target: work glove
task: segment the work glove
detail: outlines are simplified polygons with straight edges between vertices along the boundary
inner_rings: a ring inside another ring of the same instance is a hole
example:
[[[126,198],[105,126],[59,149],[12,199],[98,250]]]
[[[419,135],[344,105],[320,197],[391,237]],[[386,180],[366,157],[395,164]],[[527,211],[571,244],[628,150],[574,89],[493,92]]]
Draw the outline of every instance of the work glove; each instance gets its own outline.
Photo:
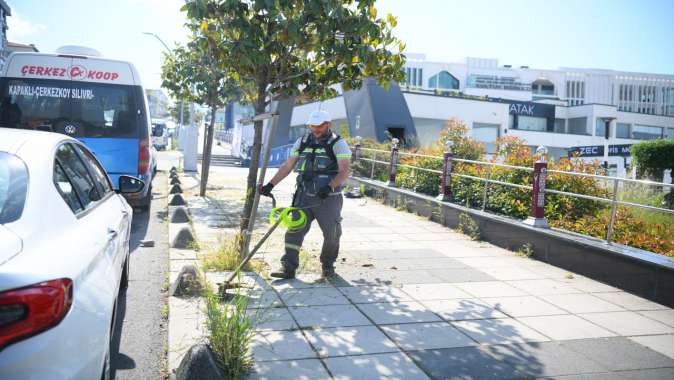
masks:
[[[259,188],[259,193],[262,195],[267,196],[271,196],[274,185],[270,182],[265,185],[261,185]]]
[[[323,186],[318,190],[317,195],[320,199],[326,199],[333,191],[333,189],[328,185],[324,185],[326,186]]]

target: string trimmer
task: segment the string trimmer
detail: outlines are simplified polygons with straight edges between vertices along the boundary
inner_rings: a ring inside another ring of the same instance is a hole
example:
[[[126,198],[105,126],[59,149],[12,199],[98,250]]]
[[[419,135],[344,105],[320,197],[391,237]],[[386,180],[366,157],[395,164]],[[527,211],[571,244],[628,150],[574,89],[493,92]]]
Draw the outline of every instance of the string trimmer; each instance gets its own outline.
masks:
[[[304,208],[289,207],[283,208],[277,208],[275,197],[271,193],[269,196],[272,200],[272,210],[270,213],[270,222],[271,226],[264,235],[237,267],[223,283],[218,284],[220,296],[224,298],[227,289],[237,288],[241,287],[240,284],[231,284],[235,277],[239,274],[241,270],[252,258],[258,250],[265,242],[268,238],[279,225],[284,225],[290,232],[302,229],[306,224],[306,215],[303,210]],[[299,215],[297,219],[292,219],[295,212]],[[294,205],[294,198],[292,203]]]

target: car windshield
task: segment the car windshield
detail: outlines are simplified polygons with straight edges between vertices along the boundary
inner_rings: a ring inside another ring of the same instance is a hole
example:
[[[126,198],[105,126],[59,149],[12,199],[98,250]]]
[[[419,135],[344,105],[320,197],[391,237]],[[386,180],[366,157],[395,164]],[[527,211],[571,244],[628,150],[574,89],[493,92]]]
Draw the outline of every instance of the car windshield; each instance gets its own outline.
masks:
[[[63,133],[75,137],[95,138],[100,137],[138,137],[138,125],[132,87],[128,86],[83,82],[74,82],[54,80],[3,78],[0,88],[0,126],[14,128],[40,130]]]
[[[164,131],[166,127],[165,124],[152,124],[152,135],[156,137],[160,137],[164,135]]]
[[[13,222],[19,219],[23,210],[27,191],[28,179],[28,174],[24,163],[20,159],[13,155],[4,152],[0,152],[0,224],[4,224]]]

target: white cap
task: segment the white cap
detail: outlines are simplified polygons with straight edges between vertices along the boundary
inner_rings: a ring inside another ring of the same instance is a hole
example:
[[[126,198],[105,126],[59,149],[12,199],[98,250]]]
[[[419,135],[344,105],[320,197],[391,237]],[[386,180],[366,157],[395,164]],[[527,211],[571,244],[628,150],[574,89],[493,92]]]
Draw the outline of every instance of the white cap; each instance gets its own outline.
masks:
[[[321,110],[315,110],[310,114],[309,118],[306,123],[308,125],[318,125],[322,124],[326,122],[331,122],[331,118],[329,113],[327,111]]]

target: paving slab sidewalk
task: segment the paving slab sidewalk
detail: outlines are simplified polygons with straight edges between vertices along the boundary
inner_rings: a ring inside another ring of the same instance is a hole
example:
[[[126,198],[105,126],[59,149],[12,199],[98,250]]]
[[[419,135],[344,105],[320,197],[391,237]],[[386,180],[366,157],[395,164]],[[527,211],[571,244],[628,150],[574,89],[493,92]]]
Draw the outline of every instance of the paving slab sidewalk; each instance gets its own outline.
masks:
[[[316,274],[301,273],[296,280],[270,282],[260,277],[251,280],[258,284],[254,299],[251,314],[258,323],[252,346],[255,364],[249,379],[494,379],[547,378],[674,379],[674,310],[595,281],[469,238],[418,216],[396,210],[370,199],[345,199],[343,213],[343,236],[336,268],[339,277],[328,283],[316,283]],[[238,216],[242,207],[247,168],[213,167],[206,199],[196,196],[197,179],[185,177],[184,186],[200,247],[215,246],[238,229]],[[174,318],[173,309],[169,329],[203,340],[203,312],[187,306]],[[283,250],[283,234],[277,231],[260,250],[259,257],[275,268]],[[316,224],[305,238],[304,249],[317,256],[323,239]],[[293,180],[287,179],[273,190],[281,206],[289,204]],[[268,228],[269,201],[262,199],[257,233]]]

